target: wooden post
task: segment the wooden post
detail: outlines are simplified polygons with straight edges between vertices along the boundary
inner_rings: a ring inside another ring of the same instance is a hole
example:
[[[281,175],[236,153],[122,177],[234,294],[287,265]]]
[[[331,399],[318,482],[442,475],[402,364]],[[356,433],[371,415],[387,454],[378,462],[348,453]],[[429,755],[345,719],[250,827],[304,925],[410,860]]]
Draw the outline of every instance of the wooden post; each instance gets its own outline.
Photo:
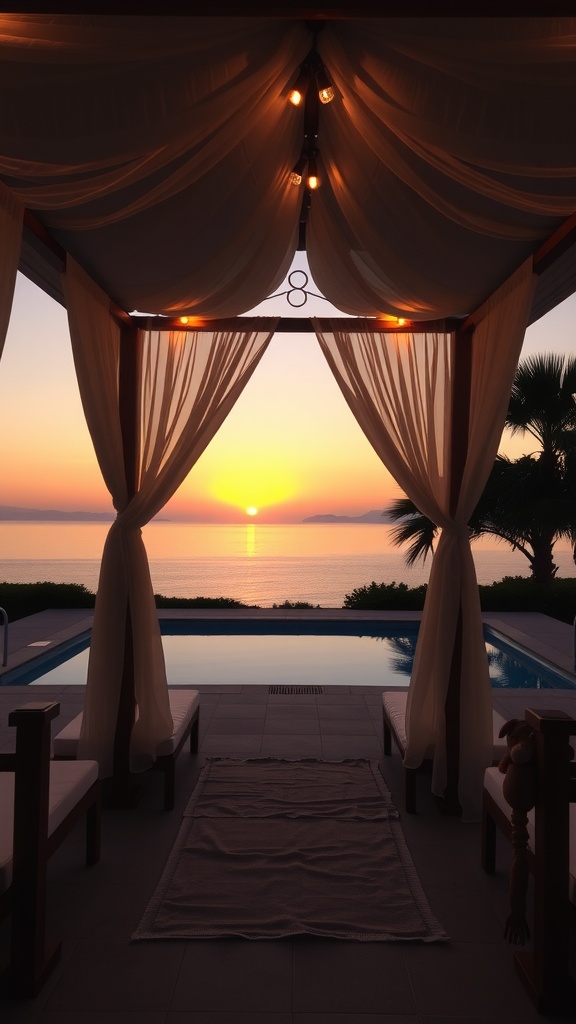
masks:
[[[570,976],[569,827],[570,795],[570,766],[569,737],[576,734],[576,721],[562,711],[526,709],[525,718],[536,732],[537,782],[535,813],[534,935],[532,952],[517,951],[514,956],[515,967],[539,1012],[544,1013],[573,1012],[576,1002],[576,986]]]
[[[133,498],[138,488],[139,456],[139,439],[141,350],[137,325],[132,324],[121,328],[119,379],[119,410],[122,434],[124,461],[128,501]],[[133,633],[129,598],[126,609],[123,669],[114,742],[111,802],[117,806],[130,806],[133,802],[133,795],[130,784],[130,739],[135,717],[135,695]]]
[[[11,962],[6,986],[12,994],[29,997],[37,993],[45,978],[60,956],[60,942],[47,943],[45,933],[46,890],[50,749],[51,721],[59,714],[60,705],[54,702],[46,703],[36,702],[9,713],[8,723],[17,727],[15,765],[13,860],[13,889],[11,923]]]
[[[455,331],[452,343],[451,435],[450,490],[449,510],[451,518],[455,517],[468,451],[468,442],[472,357],[472,331],[461,332]],[[438,803],[443,813],[458,815],[462,813],[458,795],[460,735],[460,699],[463,633],[462,612],[460,607],[457,623],[445,708],[447,782],[443,800]]]

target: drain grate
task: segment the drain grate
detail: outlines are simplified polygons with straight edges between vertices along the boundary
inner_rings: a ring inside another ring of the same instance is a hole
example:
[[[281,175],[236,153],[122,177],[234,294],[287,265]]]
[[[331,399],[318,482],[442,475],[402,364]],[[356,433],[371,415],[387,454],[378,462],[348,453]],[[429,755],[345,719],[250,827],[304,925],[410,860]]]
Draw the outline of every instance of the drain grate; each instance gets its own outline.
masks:
[[[268,688],[269,695],[316,695],[324,693],[324,687],[322,686],[307,685],[299,686],[289,686],[273,685]]]

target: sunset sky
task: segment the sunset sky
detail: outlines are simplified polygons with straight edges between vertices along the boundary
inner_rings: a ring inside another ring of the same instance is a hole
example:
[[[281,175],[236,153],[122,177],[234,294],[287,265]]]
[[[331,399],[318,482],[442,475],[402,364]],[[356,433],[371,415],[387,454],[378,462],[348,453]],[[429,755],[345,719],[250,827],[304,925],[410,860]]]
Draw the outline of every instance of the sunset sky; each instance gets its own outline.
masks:
[[[306,516],[328,512],[353,516],[382,507],[399,492],[349,412],[313,335],[276,335],[239,402],[162,515],[174,520],[187,519],[205,522],[299,522]],[[0,367],[1,505],[70,510],[112,511],[110,498],[102,481],[83,416],[76,384],[65,310],[19,274],[9,333]],[[572,297],[528,330],[522,355],[546,351],[575,352],[576,333],[576,296]],[[285,299],[277,299],[258,306],[258,313],[294,315]],[[327,302],[311,299],[301,311],[305,315],[331,315],[336,312]],[[515,456],[529,449],[529,440],[504,441],[502,449]]]

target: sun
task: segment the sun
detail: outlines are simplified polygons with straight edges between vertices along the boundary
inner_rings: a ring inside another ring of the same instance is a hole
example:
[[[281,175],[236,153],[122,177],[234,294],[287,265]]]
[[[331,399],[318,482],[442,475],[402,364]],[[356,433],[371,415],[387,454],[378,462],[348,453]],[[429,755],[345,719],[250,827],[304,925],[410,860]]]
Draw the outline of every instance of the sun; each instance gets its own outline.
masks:
[[[254,506],[250,506],[245,509],[248,516],[256,516],[258,512],[258,509]]]

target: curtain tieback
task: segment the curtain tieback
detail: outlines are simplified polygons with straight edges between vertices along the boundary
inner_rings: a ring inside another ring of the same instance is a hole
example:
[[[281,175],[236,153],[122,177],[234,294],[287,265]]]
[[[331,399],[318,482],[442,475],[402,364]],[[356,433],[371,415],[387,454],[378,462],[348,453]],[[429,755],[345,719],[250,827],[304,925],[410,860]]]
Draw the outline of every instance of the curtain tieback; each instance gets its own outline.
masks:
[[[459,540],[468,541],[470,536],[470,529],[468,524],[458,524],[451,522],[442,527],[443,532]]]

